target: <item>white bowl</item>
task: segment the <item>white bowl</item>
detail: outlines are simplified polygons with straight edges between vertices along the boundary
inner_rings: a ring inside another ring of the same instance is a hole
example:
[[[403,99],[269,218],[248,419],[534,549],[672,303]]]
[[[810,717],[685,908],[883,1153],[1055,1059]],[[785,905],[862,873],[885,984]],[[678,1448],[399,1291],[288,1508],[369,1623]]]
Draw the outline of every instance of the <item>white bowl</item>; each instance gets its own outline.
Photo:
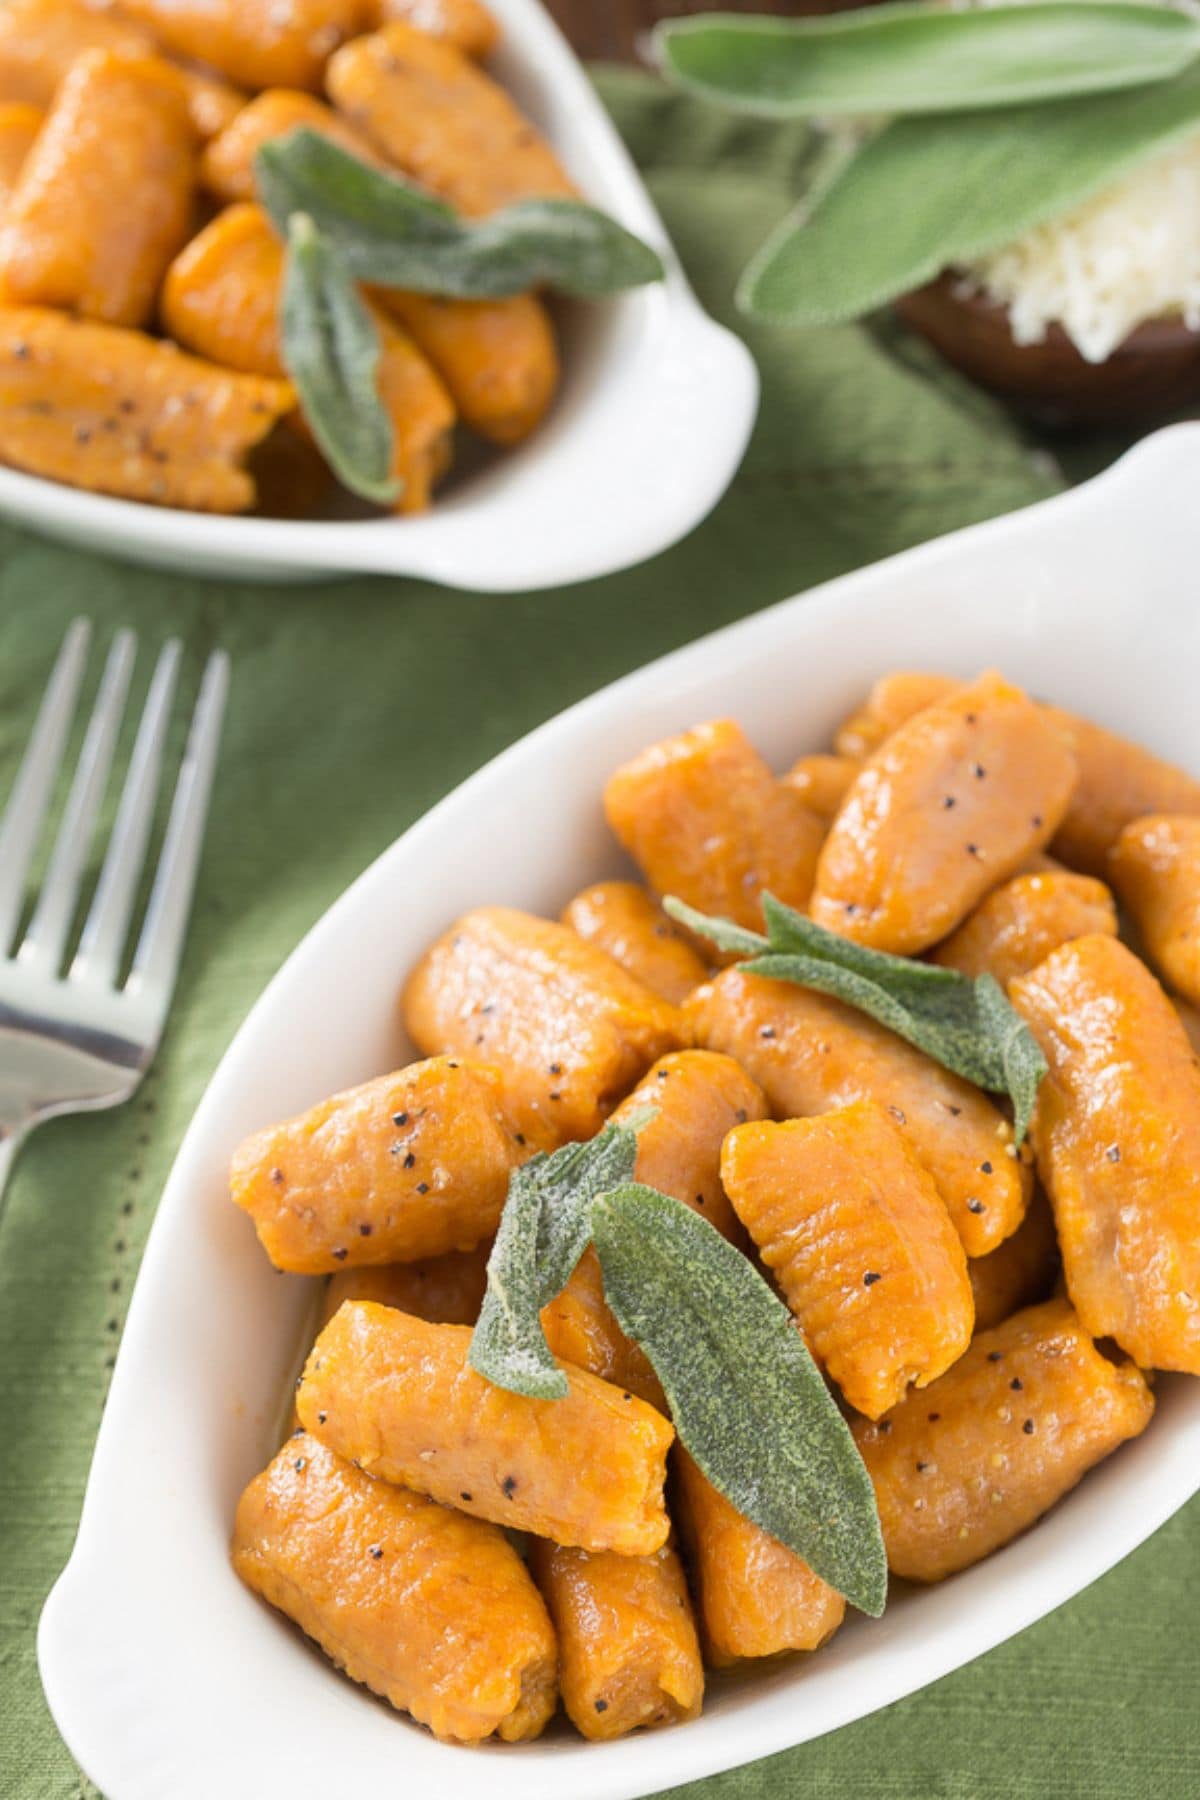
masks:
[[[1090,486],[856,573],[708,637],[601,692],[533,733],[470,779],[387,851],[327,913],[272,982],[226,1054],[184,1140],[148,1243],[100,1432],[77,1544],[42,1616],[38,1655],[51,1709],[73,1753],[110,1800],[319,1800],[363,1788],[420,1800],[628,1800],[798,1744],[885,1705],[987,1650],[1084,1588],[1145,1538],[1200,1487],[1200,1382],[1164,1377],[1152,1428],[1097,1470],[1033,1532],[941,1588],[898,1592],[881,1622],[855,1618],[819,1656],[776,1664],[751,1680],[714,1680],[704,1718],[685,1727],[595,1747],[557,1730],[537,1745],[470,1750],[442,1746],[334,1673],[294,1630],[238,1585],[226,1558],[238,1491],[268,1458],[311,1308],[312,1283],[273,1274],[246,1218],[226,1200],[227,1158],[243,1134],[404,1060],[395,995],[414,958],[457,912],[486,900],[555,913],[573,890],[621,866],[601,820],[600,787],[615,763],[661,734],[727,711],[741,718],[776,765],[818,745],[879,671],[908,664],[969,674],[995,662],[1019,681],[1200,769],[1200,718],[1193,698],[1200,645],[1200,426],[1162,432]]]
[[[666,280],[602,304],[564,308],[562,391],[549,418],[523,447],[482,458],[478,467],[449,482],[426,515],[291,520],[192,513],[94,495],[0,466],[0,517],[66,542],[184,573],[291,582],[354,572],[416,576],[469,589],[506,592],[560,585],[606,574],[647,559],[685,536],[721,498],[741,460],[757,410],[758,382],[754,361],[740,340],[706,316],[694,297],[641,179],[583,70],[538,0],[488,0],[505,33],[494,71],[548,136],[585,196],[658,249],[667,267]]]

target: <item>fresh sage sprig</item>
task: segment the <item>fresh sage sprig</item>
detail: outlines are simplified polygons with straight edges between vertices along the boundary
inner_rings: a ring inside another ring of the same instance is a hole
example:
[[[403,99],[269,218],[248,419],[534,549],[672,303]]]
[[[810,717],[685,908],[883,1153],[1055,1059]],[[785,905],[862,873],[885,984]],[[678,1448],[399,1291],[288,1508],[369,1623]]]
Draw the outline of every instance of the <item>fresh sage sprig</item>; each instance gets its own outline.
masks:
[[[299,394],[306,418],[323,453],[342,482],[354,492],[381,505],[393,502],[401,487],[390,474],[393,428],[376,386],[380,349],[378,331],[360,295],[309,216],[295,212],[284,221],[287,248],[280,311],[281,352],[284,365]]]
[[[865,1612],[878,1617],[886,1602],[887,1568],[874,1490],[852,1436],[788,1312],[745,1256],[685,1205],[650,1188],[630,1183],[596,1198],[590,1207],[592,1232],[602,1268],[606,1298],[623,1330],[641,1346],[661,1380],[679,1437],[705,1475],[736,1509],[803,1558],[818,1575]]]
[[[317,132],[302,127],[261,147],[254,162],[259,196],[279,229],[297,212],[310,217],[333,248],[346,271],[359,279],[453,298],[503,297],[543,286],[594,300],[661,279],[666,271],[657,252],[604,213],[573,199],[522,200],[481,221],[471,222],[403,178],[367,164]]]
[[[746,269],[739,288],[739,304],[756,316],[797,325],[818,325],[853,319],[932,279],[942,270],[997,250],[1117,181],[1140,162],[1200,128],[1200,65],[1169,81],[1117,93],[985,112],[897,119],[868,141],[816,198],[809,213],[787,220]]]
[[[806,1560],[815,1571],[866,1612],[880,1613],[886,1596],[886,1569],[873,1490],[852,1438],[786,1309],[746,1258],[682,1203],[632,1181],[639,1130],[650,1111],[603,1130],[595,1139],[534,1158],[514,1173],[488,1268],[488,1288],[469,1351],[470,1365],[493,1384],[532,1398],[556,1402],[570,1391],[565,1374],[549,1350],[540,1319],[541,1309],[563,1289],[589,1241],[596,1242],[607,1299],[621,1327],[641,1345],[662,1383],[679,1436],[708,1478],[739,1510]]]
[[[718,15],[669,21],[659,27],[654,39],[661,67],[684,85],[741,112],[772,117],[939,113],[1056,99],[1141,85],[1178,74],[1200,55],[1200,21],[1158,5],[1063,3],[1013,5],[961,13],[902,1],[826,17],[799,19]]]
[[[560,1399],[568,1393],[568,1384],[550,1350],[539,1317],[542,1308],[563,1289],[591,1237],[590,1206],[596,1195],[632,1179],[637,1155],[637,1131],[650,1112],[618,1125],[607,1125],[594,1139],[536,1156],[514,1172],[488,1267],[485,1300],[471,1341],[470,1365],[495,1384],[536,1399]]]
[[[741,966],[750,973],[815,989],[853,1006],[908,1041],[955,1074],[986,1091],[1007,1094],[1013,1103],[1016,1146],[1024,1140],[1046,1063],[1035,1038],[991,975],[970,978],[954,970],[860,946],[831,932],[768,894],[764,894],[765,937],[723,919],[706,916],[671,896],[663,904],[671,917],[726,951],[749,958]]]

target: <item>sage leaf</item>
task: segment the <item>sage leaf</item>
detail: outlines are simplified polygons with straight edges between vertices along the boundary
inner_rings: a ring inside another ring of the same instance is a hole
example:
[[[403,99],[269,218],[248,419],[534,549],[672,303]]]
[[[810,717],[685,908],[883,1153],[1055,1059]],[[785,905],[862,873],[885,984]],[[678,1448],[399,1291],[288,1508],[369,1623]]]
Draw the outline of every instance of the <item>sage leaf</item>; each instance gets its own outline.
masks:
[[[397,498],[401,484],[391,476],[392,426],[375,384],[381,350],[378,331],[364,302],[309,216],[297,212],[286,221],[287,248],[280,311],[281,357],[302,401],[305,416],[324,455],[347,489],[384,506]]]
[[[533,1398],[558,1399],[569,1393],[567,1379],[550,1351],[539,1317],[542,1308],[563,1289],[591,1238],[590,1204],[596,1195],[631,1179],[636,1161],[638,1129],[648,1112],[622,1124],[606,1126],[594,1139],[537,1155],[513,1173],[488,1267],[484,1302],[471,1340],[470,1365],[494,1384]]]
[[[570,199],[522,199],[481,221],[463,221],[448,207],[405,179],[367,164],[317,132],[302,127],[259,148],[255,164],[258,191],[277,228],[298,211],[312,218],[347,270],[358,279],[449,297],[504,297],[546,285],[578,297],[597,299],[663,278],[665,268],[657,252],[601,211]]]
[[[591,1206],[592,1234],[599,1255],[607,1300],[623,1330],[642,1347],[663,1385],[678,1436],[706,1476],[737,1510],[804,1559],[821,1578],[872,1617],[881,1614],[886,1600],[887,1569],[874,1491],[854,1440],[788,1311],[745,1257],[689,1207],[650,1188],[628,1183],[602,1195]]]
[[[944,269],[999,249],[1111,184],[1140,162],[1200,128],[1200,67],[1193,67],[1170,81],[1113,94],[1065,100],[1052,106],[1027,106],[894,120],[873,137],[816,198],[809,214],[787,220],[750,263],[738,287],[739,304],[752,315],[800,326],[851,320],[928,281]]]
[[[972,978],[957,971],[865,947],[838,936],[766,893],[762,900],[768,935],[749,932],[727,920],[709,918],[670,896],[663,903],[670,916],[723,949],[748,957],[742,966],[747,972],[812,988],[859,1009],[965,1080],[988,1091],[1007,1095],[1013,1103],[1016,1146],[1024,1142],[1039,1084],[1048,1067],[1033,1034],[990,974]]]
[[[740,112],[769,117],[936,113],[973,110],[1133,87],[1175,76],[1200,54],[1200,22],[1157,5],[1056,3],[956,12],[901,2],[832,16],[794,20],[769,17],[716,15],[666,22],[654,35],[662,69],[683,85]]]

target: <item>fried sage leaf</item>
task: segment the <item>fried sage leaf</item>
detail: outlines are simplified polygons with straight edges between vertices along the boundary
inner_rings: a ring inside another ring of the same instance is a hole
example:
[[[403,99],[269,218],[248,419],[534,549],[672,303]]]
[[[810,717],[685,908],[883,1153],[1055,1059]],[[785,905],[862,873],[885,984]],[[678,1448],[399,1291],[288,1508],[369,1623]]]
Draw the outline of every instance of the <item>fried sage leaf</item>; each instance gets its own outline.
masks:
[[[853,1438],[788,1312],[744,1255],[687,1206],[650,1188],[630,1183],[600,1196],[591,1206],[592,1232],[601,1263],[606,1297],[622,1329],[642,1347],[663,1385],[678,1435],[707,1478],[742,1513],[804,1559],[818,1575],[864,1611],[878,1617],[886,1603],[887,1569],[874,1491]]]
[[[305,416],[327,460],[345,486],[365,498],[384,505],[394,502],[402,485],[390,475],[393,427],[375,385],[381,349],[377,329],[352,280],[343,272],[332,249],[308,216],[297,212],[286,221],[287,249],[280,313],[282,359],[303,404]]]
[[[864,10],[799,20],[772,17],[715,15],[668,21],[657,29],[655,45],[662,68],[680,83],[737,111],[770,117],[937,113],[974,110],[1134,87],[1174,76],[1200,55],[1200,21],[1158,6],[1076,2],[1020,5],[956,13],[902,0]]]
[[[312,218],[347,270],[359,279],[445,296],[468,298],[503,297],[542,286],[594,300],[663,278],[664,268],[658,253],[607,215],[581,202],[565,199],[532,199],[517,202],[480,221],[470,223],[409,181],[366,164],[316,131],[302,127],[261,147],[256,158],[256,179],[261,198],[279,229],[297,211]]]
[[[857,1008],[926,1053],[945,1068],[987,1091],[1007,1094],[1013,1103],[1016,1144],[1023,1143],[1046,1062],[1031,1032],[990,974],[972,978],[953,970],[867,948],[840,937],[766,893],[762,898],[768,935],[751,933],[727,920],[707,917],[671,897],[663,902],[668,914],[723,950],[745,956],[745,971],[815,989]]]
[[[559,1399],[568,1393],[568,1382],[549,1349],[539,1317],[542,1308],[563,1289],[591,1236],[590,1206],[595,1196],[632,1178],[637,1154],[637,1130],[648,1114],[619,1125],[607,1125],[593,1140],[565,1146],[551,1155],[539,1154],[513,1173],[496,1240],[489,1260],[487,1289],[468,1355],[472,1366],[494,1384],[534,1398]]]
[[[1001,248],[1042,222],[1062,215],[1171,143],[1200,129],[1200,67],[1194,66],[1172,80],[1116,93],[990,111],[897,119],[871,138],[802,214],[787,220],[751,261],[739,285],[739,305],[755,316],[798,325],[828,324],[857,318],[951,268]]]

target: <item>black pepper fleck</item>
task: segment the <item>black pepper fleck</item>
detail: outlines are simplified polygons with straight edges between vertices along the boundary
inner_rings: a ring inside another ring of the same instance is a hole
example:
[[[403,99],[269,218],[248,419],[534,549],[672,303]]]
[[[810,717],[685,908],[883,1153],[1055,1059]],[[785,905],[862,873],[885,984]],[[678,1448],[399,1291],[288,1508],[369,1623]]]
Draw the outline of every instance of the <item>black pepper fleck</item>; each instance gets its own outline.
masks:
[[[1025,1435],[1033,1435],[1035,1430],[1034,1422],[1032,1418],[1027,1418],[1023,1423],[1022,1430]]]
[[[300,1457],[295,1460],[293,1467],[298,1472],[302,1472],[306,1466],[306,1458]]]
[[[408,1111],[400,1111],[392,1115],[393,1124],[398,1127],[402,1127],[408,1122],[409,1116]]]
[[[349,1253],[345,1247],[340,1247],[333,1250],[332,1254],[335,1260],[344,1261]]]
[[[924,1461],[918,1461],[916,1464],[916,1472],[923,1473],[928,1470],[929,1464]]]
[[[773,1039],[776,1035],[775,1028],[769,1025],[765,1025],[760,1028],[759,1034],[762,1039]]]
[[[980,1166],[981,1172],[990,1175],[993,1173],[993,1164],[989,1161],[984,1161]]]
[[[270,1173],[270,1179],[275,1184],[282,1184],[284,1180],[284,1174],[281,1168],[275,1166]]]
[[[997,1362],[1003,1359],[1003,1353],[994,1349],[988,1355],[989,1362]]]
[[[1119,1144],[1114,1144],[1109,1146],[1106,1152],[1107,1159],[1111,1162],[1116,1163],[1120,1161],[1121,1157],[1121,1152]]]
[[[977,1215],[984,1213],[987,1209],[984,1203],[976,1197],[972,1197],[967,1202],[967,1210],[971,1213]]]
[[[511,1475],[506,1476],[502,1484],[502,1490],[506,1498],[511,1498],[516,1489],[517,1485],[516,1478]]]
[[[562,1064],[557,1062],[552,1062],[549,1066],[549,1072],[556,1076],[562,1073]]]
[[[869,1288],[881,1280],[881,1275],[879,1272],[870,1270],[864,1273],[863,1280],[863,1286]]]
[[[1018,1377],[1014,1377],[1010,1382],[1010,1388],[1014,1391],[1022,1391],[1023,1387],[1023,1381]]]
[[[464,1502],[470,1503],[473,1497],[471,1493],[467,1491],[460,1491],[460,1499]]]
[[[429,1192],[429,1184],[423,1181],[417,1184],[416,1191],[419,1195],[423,1195]]]
[[[372,1235],[373,1227],[371,1223],[364,1222],[359,1224],[359,1232],[362,1237],[368,1237]]]
[[[322,1425],[326,1423],[327,1419],[327,1413],[324,1411],[319,1411],[317,1415],[318,1423]]]
[[[952,795],[947,795],[943,797],[942,806],[944,810],[953,810],[957,804],[956,797]]]
[[[369,1555],[375,1560],[380,1560],[383,1554],[382,1545],[373,1545],[369,1547]]]
[[[594,1703],[595,1709],[597,1713],[602,1713],[606,1711],[609,1703],[603,1699],[597,1699]]]
[[[940,1413],[935,1411],[928,1414],[928,1422],[933,1423],[939,1421],[941,1416]]]
[[[972,764],[972,773],[975,778],[981,780],[986,778],[986,770],[984,766],[978,763]]]
[[[416,1158],[414,1153],[410,1151],[404,1157],[403,1168],[410,1169],[415,1166]]]

